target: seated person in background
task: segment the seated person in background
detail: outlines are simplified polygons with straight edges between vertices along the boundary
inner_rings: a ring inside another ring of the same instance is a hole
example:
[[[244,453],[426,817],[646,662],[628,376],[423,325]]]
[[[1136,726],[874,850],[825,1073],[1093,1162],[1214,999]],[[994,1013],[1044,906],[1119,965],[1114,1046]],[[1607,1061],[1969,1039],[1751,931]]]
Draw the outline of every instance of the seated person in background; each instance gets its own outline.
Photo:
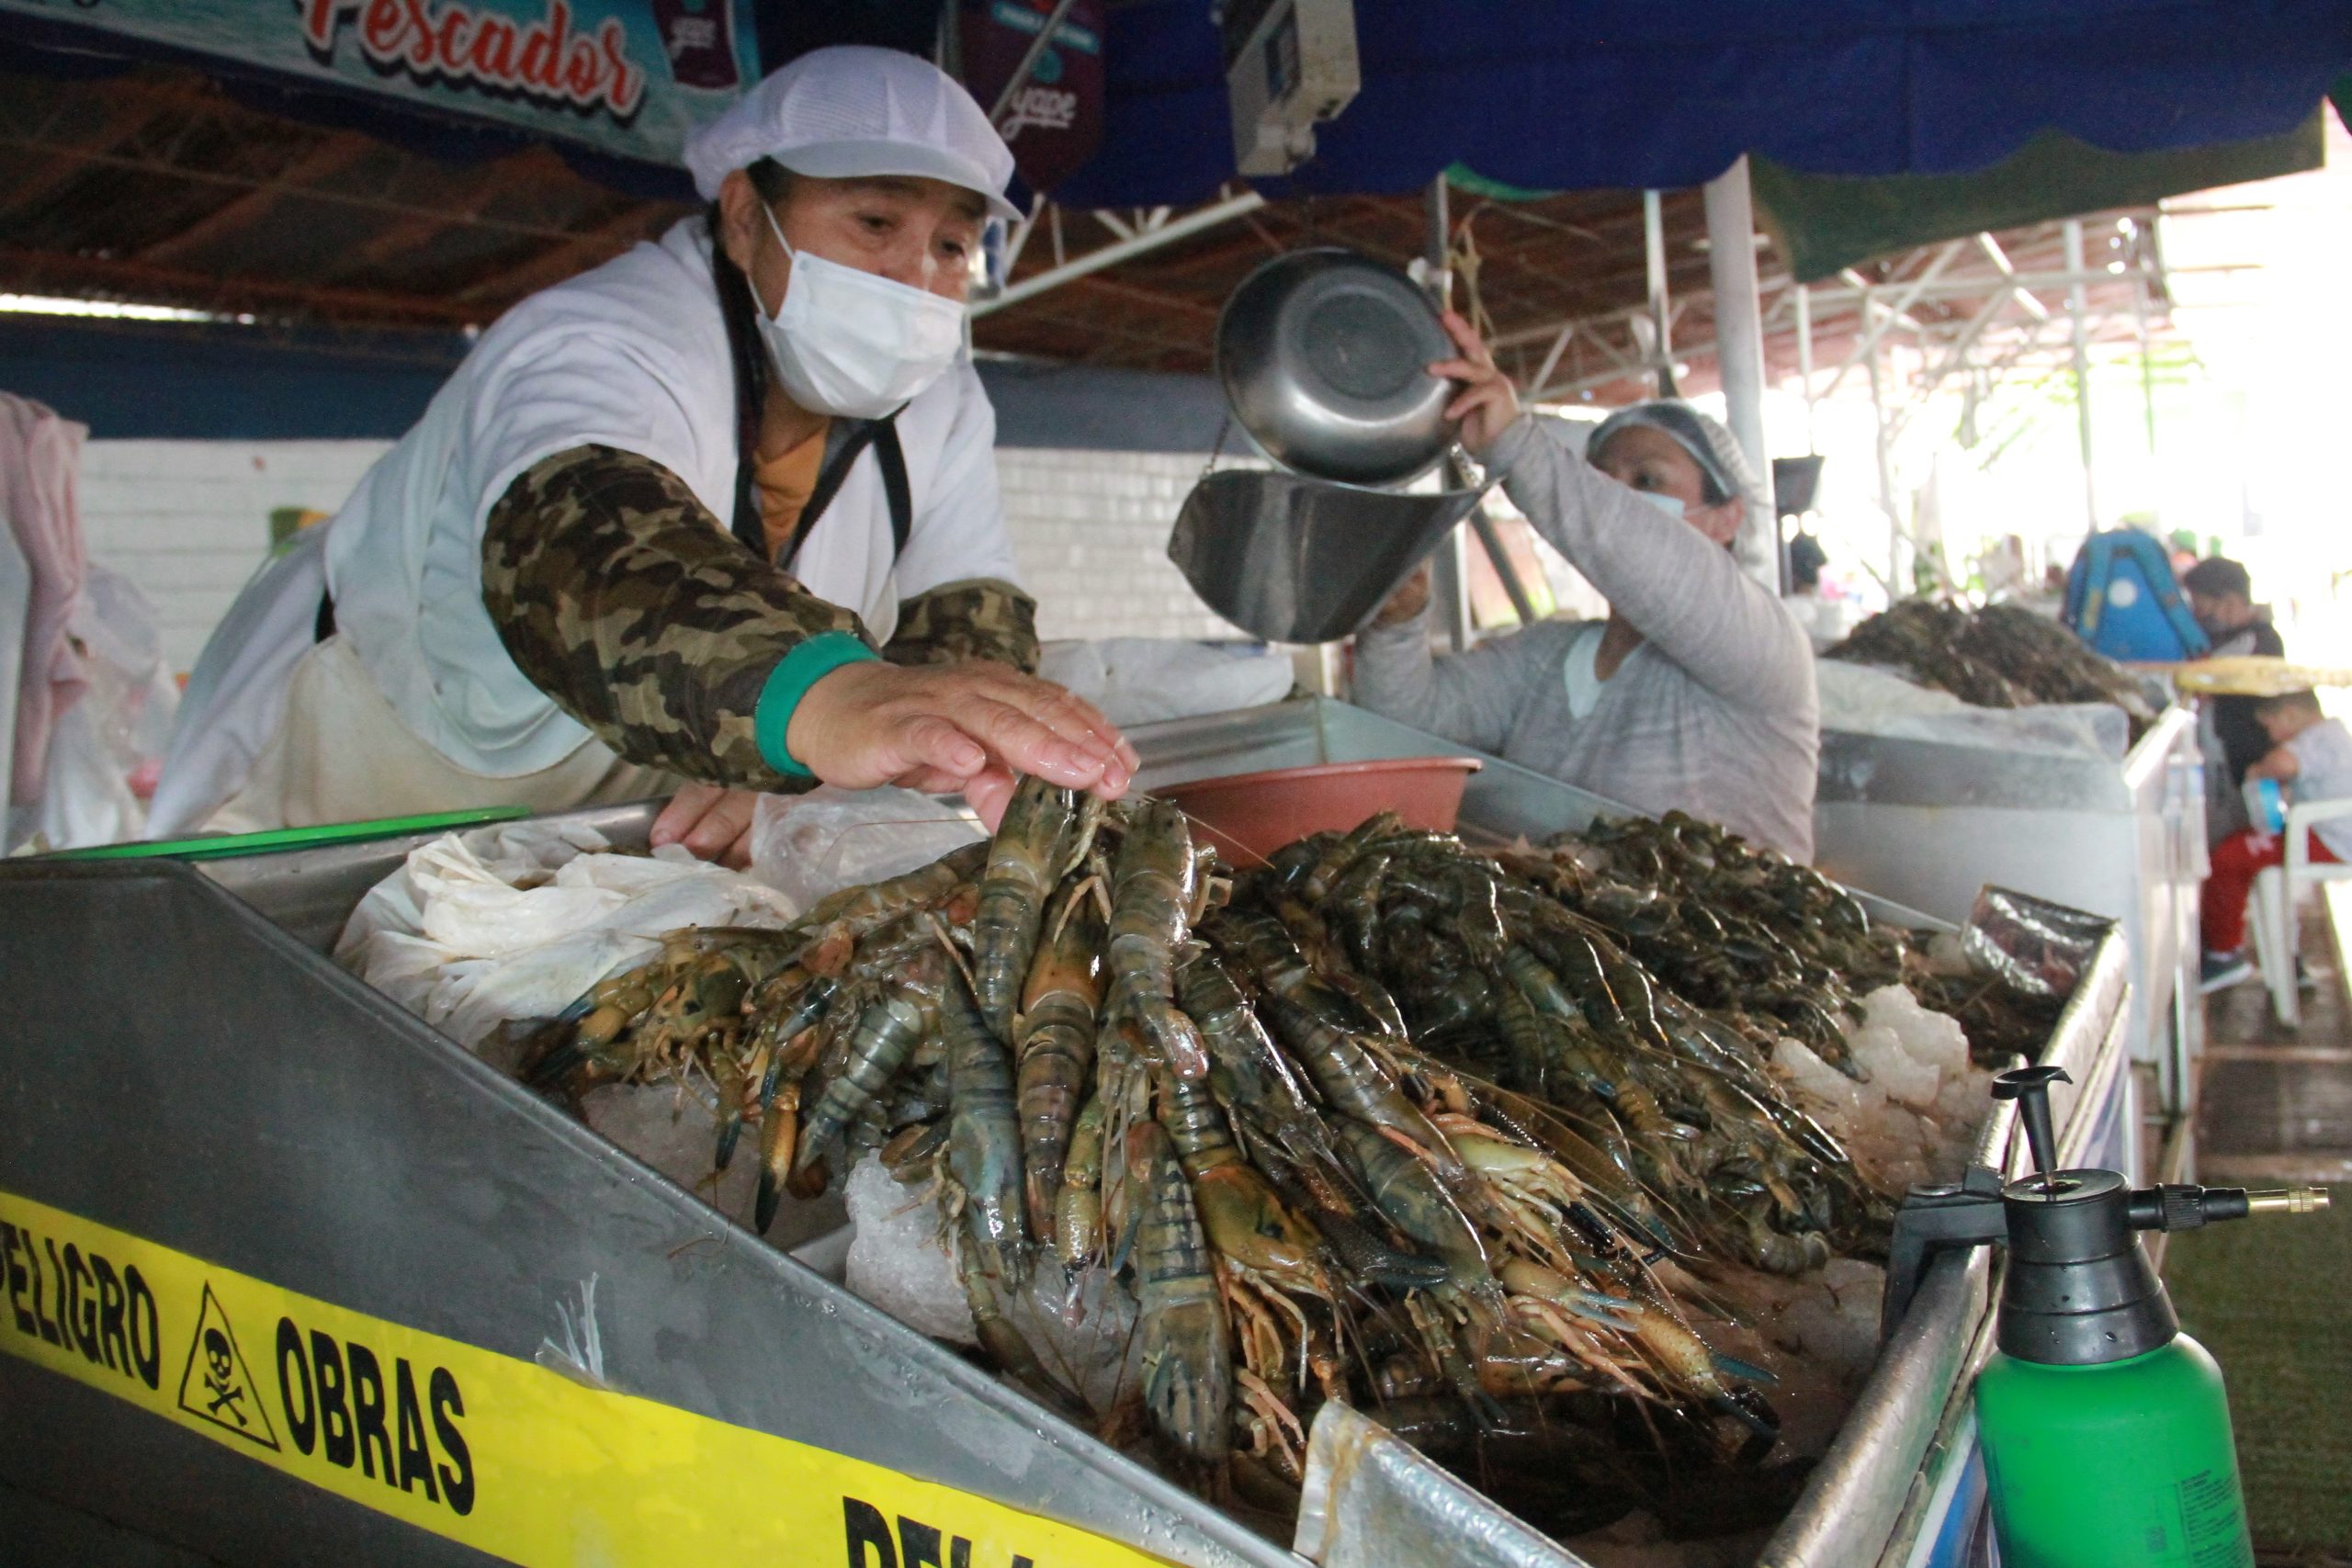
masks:
[[[1840,638],[1838,606],[1822,598],[1820,592],[1820,573],[1826,561],[1826,552],[1815,536],[1801,532],[1788,542],[1789,592],[1781,601],[1806,633],[1816,652]]]
[[[2303,691],[2255,700],[2256,717],[2273,748],[2247,769],[2248,780],[2278,780],[2297,804],[2352,797],[2352,734],[2340,720],[2325,717],[2313,693]],[[2237,831],[2211,848],[2211,870],[2201,893],[2202,987],[2207,992],[2237,983],[2254,972],[2243,953],[2247,897],[2258,872],[2282,863],[2285,846],[2278,837],[2258,828]],[[2352,817],[2312,825],[2309,853],[2312,862],[2352,862]]]
[[[2267,615],[2250,599],[2250,577],[2242,563],[2216,556],[2194,563],[2180,579],[2193,615],[2212,643],[2211,658],[2252,655],[2284,656],[2283,643]],[[2244,784],[2249,768],[2270,750],[2273,744],[2255,712],[2259,698],[2224,695],[2203,698],[2201,710],[2212,728],[2228,768],[2228,793],[2233,794]]]
[[[1799,533],[1789,542],[1788,554],[1792,594],[1815,595],[1818,593],[1821,569],[1826,564],[1826,552],[1816,538],[1810,534]]]
[[[1770,505],[1729,431],[1680,401],[1662,400],[1619,411],[1594,432],[1585,463],[1520,412],[1514,389],[1469,324],[1450,311],[1445,321],[1463,355],[1430,369],[1466,385],[1447,413],[1538,532],[1608,599],[1606,622],[1547,621],[1440,659],[1430,649],[1427,571],[1406,581],[1355,641],[1355,700],[1372,711],[1542,772],[1647,814],[1679,808],[1803,862],[1811,860],[1819,723],[1814,658],[1805,634],[1771,588],[1745,573],[1731,550],[1745,521]]]

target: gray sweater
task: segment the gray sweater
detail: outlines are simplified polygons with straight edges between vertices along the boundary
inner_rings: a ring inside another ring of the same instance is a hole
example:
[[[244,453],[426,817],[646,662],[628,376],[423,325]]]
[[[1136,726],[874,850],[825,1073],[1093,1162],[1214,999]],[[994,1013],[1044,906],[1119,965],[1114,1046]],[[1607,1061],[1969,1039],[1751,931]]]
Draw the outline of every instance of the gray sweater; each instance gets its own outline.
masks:
[[[1646,639],[1599,689],[1598,704],[1581,719],[1572,714],[1564,666],[1581,632],[1600,623],[1555,620],[1487,640],[1463,653],[1433,658],[1426,616],[1356,638],[1355,700],[1373,711],[1544,773],[1649,815],[1678,807],[1804,862],[1811,859],[1820,713],[1807,636],[1768,588],[1741,571],[1733,555],[1573,456],[1524,416],[1499,437],[1487,457],[1519,509]]]

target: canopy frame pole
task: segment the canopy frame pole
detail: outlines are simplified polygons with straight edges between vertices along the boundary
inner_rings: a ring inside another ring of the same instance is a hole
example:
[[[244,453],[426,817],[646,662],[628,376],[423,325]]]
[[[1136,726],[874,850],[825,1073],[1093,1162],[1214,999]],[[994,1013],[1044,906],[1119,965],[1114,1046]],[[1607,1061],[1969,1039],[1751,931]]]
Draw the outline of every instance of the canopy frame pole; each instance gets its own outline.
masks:
[[[2144,279],[2135,280],[2133,308],[2139,351],[2143,407],[2148,449],[2152,457],[2157,453],[2156,410],[2151,333],[2148,319],[2148,288]]]
[[[1971,382],[1967,394],[1976,408],[1985,407],[2005,382],[2011,371],[2041,348],[2043,338],[2050,329],[2052,322],[2035,322],[2025,334],[1989,361],[1977,361],[1970,364]],[[1989,457],[1979,463],[1980,468],[1988,468],[1993,458]]]
[[[1742,567],[1778,593],[1787,585],[1786,550],[1776,514],[1762,410],[1765,372],[1760,292],[1747,157],[1743,155],[1702,188],[1702,201],[1710,243],[1709,258],[1715,319],[1718,368],[1731,432],[1746,454],[1762,486],[1762,514],[1745,517],[1737,542]]]
[[[2084,234],[2080,219],[2067,219],[2064,226],[2064,263],[2067,272],[2076,279],[2069,288],[2067,306],[2071,328],[2073,373],[2075,387],[2086,525],[2089,532],[2098,531],[2099,516],[2097,497],[2094,440],[2089,380],[2086,292],[2081,280],[2085,268]]]
[[[1432,556],[1432,596],[1437,600],[1451,649],[1460,652],[1472,641],[1474,621],[1469,596],[1469,575],[1464,530],[1453,528]],[[1424,191],[1424,288],[1440,310],[1451,309],[1450,243],[1451,240],[1450,197],[1443,172],[1434,176]],[[1460,487],[1464,480],[1459,458],[1450,449],[1441,472],[1449,487]],[[1502,565],[1498,549],[1494,554],[1498,566]]]
[[[1432,181],[1426,193],[1428,287],[1441,310],[1451,308],[1451,237],[1450,196],[1445,175],[1442,171]],[[1522,627],[1532,626],[1542,617],[1509,555],[1483,497],[1465,520],[1510,600]],[[1453,568],[1455,581],[1446,597],[1454,649],[1466,648],[1476,626],[1469,594],[1468,558],[1459,527],[1449,536],[1449,548],[1439,558]],[[1461,458],[1450,449],[1442,470],[1450,488],[1468,488],[1473,480]],[[1554,347],[1553,360],[1564,350],[1573,326],[1564,330]],[[1442,566],[1436,581],[1443,582]]]
[[[1011,276],[1029,241],[1035,231],[1040,219],[1050,205],[1050,199],[1041,196],[1035,198],[1031,211],[1017,223],[1007,237],[1002,253],[1003,282],[1009,282]]]
[[[1007,287],[993,299],[973,302],[968,312],[977,320],[1067,283],[1161,248],[1253,211],[1265,205],[1265,198],[1252,190],[1168,220],[1159,227],[1099,248]],[[1058,259],[1060,253],[1059,205],[1050,205],[1046,212]]]
[[[1476,625],[1469,595],[1468,558],[1462,528],[1454,529],[1437,556],[1432,588],[1443,596],[1452,647],[1458,652],[1471,642]],[[1425,287],[1440,310],[1451,309],[1451,240],[1450,193],[1442,172],[1434,178],[1425,193]],[[1540,615],[1507,553],[1498,531],[1482,502],[1468,513],[1467,523],[1510,601],[1522,626],[1534,625]],[[1468,488],[1472,480],[1462,459],[1451,449],[1443,462],[1442,474],[1449,488]],[[1565,348],[1566,333],[1557,347]]]
[[[1862,300],[1862,318],[1865,330],[1865,359],[1874,420],[1874,449],[1881,505],[1886,516],[1889,532],[1889,564],[1885,581],[1890,608],[1901,596],[1903,527],[1896,509],[1885,400],[1880,360],[1878,337],[1871,332],[1873,312],[1881,307],[1872,291],[1866,291]]]
[[[2142,254],[2147,265],[2134,268],[2133,306],[2140,350],[2144,412],[2149,452],[2153,457],[2158,452],[2156,396],[2153,360],[2153,336],[2149,320],[2155,290],[2165,286],[2159,231],[2153,220],[2145,230]],[[2142,232],[2135,228],[2133,237],[2140,240]]]
[[[1655,336],[1655,353],[1658,396],[1669,399],[1678,395],[1673,374],[1673,354],[1671,339],[1671,316],[1662,208],[1662,192],[1646,188],[1643,194],[1644,229],[1648,309]]]
[[[1816,425],[1817,400],[1814,385],[1814,349],[1810,287],[1801,283],[1794,287],[1795,332],[1799,375],[1804,401],[1807,450],[1809,455],[1817,454]]]

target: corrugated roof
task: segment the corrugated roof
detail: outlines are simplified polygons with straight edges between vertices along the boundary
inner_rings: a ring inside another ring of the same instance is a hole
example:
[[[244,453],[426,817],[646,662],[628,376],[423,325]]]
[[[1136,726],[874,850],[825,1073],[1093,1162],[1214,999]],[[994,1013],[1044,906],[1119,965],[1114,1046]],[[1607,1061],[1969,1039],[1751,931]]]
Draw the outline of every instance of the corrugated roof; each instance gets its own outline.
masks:
[[[486,324],[514,301],[659,231],[689,208],[621,194],[585,178],[544,147],[456,164],[350,130],[295,121],[256,107],[189,68],[147,62],[105,76],[73,79],[0,70],[0,290],[165,303],[311,326],[446,330]],[[1275,201],[1246,217],[993,312],[976,324],[979,347],[1066,362],[1149,369],[1205,370],[1217,309],[1232,287],[1265,256],[1303,243],[1344,243],[1402,265],[1422,253],[1426,217],[1419,197],[1309,197]],[[1559,354],[1546,385],[1610,400],[1641,394],[1648,379],[1620,366],[1642,356],[1622,313],[1644,299],[1644,252],[1639,193],[1588,190],[1517,203],[1453,194],[1455,241],[1476,250],[1475,289],[1507,367],[1532,379],[1566,321],[1585,322]],[[1713,342],[1703,220],[1697,192],[1674,192],[1663,203],[1676,345],[1694,348]],[[1860,315],[1856,290],[1832,288],[1817,297],[1815,347],[1826,364],[1854,340]],[[1768,344],[1776,371],[1794,369],[1793,315],[1766,253]],[[2009,261],[2025,275],[2059,270],[2059,230],[2053,223],[2004,236]],[[1955,331],[1982,300],[1963,294],[1920,298],[1907,312],[1928,337]],[[1070,257],[1116,237],[1097,214],[1059,214],[1059,257]],[[1053,224],[1039,224],[1021,254],[1016,280],[1057,265]],[[1868,269],[1871,283],[1899,282],[1928,265],[1922,253]],[[1994,276],[1991,260],[1973,255],[1946,268],[1945,279]],[[1702,361],[1685,389],[1713,382]]]

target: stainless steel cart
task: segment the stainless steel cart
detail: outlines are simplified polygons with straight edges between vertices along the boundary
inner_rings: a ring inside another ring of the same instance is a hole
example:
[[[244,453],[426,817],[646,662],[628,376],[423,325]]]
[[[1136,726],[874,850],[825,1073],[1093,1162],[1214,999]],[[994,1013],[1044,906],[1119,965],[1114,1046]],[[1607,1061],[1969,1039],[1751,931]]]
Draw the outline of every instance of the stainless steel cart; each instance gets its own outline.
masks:
[[[414,844],[398,840],[206,863],[6,864],[0,884],[0,1215],[60,1214],[207,1268],[518,1369],[523,1379],[595,1280],[604,1398],[649,1400],[685,1418],[861,1467],[881,1505],[786,1465],[761,1480],[804,1536],[798,1560],[860,1562],[944,1562],[959,1532],[1018,1553],[1023,1519],[1073,1526],[1098,1539],[1064,1544],[1062,1562],[1133,1562],[1132,1553],[1206,1568],[1301,1561],[854,1297],[838,1284],[838,1210],[811,1204],[757,1239],[335,968],[322,953],[355,901]],[[63,1314],[64,1353],[26,1338],[26,1315],[1,1312],[0,1483],[101,1529],[236,1562],[487,1561],[477,1538],[287,1450],[263,1454],[168,1399],[204,1371],[210,1298],[162,1304],[163,1391],[142,1406],[70,1362],[74,1317]],[[1939,1260],[1807,1493],[1765,1557],[1775,1564],[1940,1562],[1970,1505],[1964,1372],[1984,1348],[1987,1263],[1974,1254]],[[1322,1563],[1575,1562],[1385,1436],[1335,1414],[1315,1437],[1323,1465],[1298,1539]],[[1457,750],[1338,705],[1310,701],[1143,730],[1147,784],[1275,765]],[[2127,989],[2121,940],[2109,934],[2087,966],[2045,1051],[2079,1086],[2060,1109],[2068,1154],[2098,1156],[2116,1122]],[[1493,833],[1550,832],[1619,808],[1505,763],[1473,779],[1464,821]],[[273,1349],[267,1323],[236,1325],[254,1393],[293,1416],[288,1317]],[[527,1458],[482,1445],[481,1486],[527,1484]],[[649,810],[582,813],[618,842],[643,838]],[[623,1496],[642,1480],[616,1455],[606,1485]],[[548,1560],[623,1561],[589,1541]],[[1987,1127],[1985,1154],[2007,1149],[2007,1110]],[[4,1268],[33,1230],[0,1230]],[[880,1543],[855,1544],[870,1514]]]

